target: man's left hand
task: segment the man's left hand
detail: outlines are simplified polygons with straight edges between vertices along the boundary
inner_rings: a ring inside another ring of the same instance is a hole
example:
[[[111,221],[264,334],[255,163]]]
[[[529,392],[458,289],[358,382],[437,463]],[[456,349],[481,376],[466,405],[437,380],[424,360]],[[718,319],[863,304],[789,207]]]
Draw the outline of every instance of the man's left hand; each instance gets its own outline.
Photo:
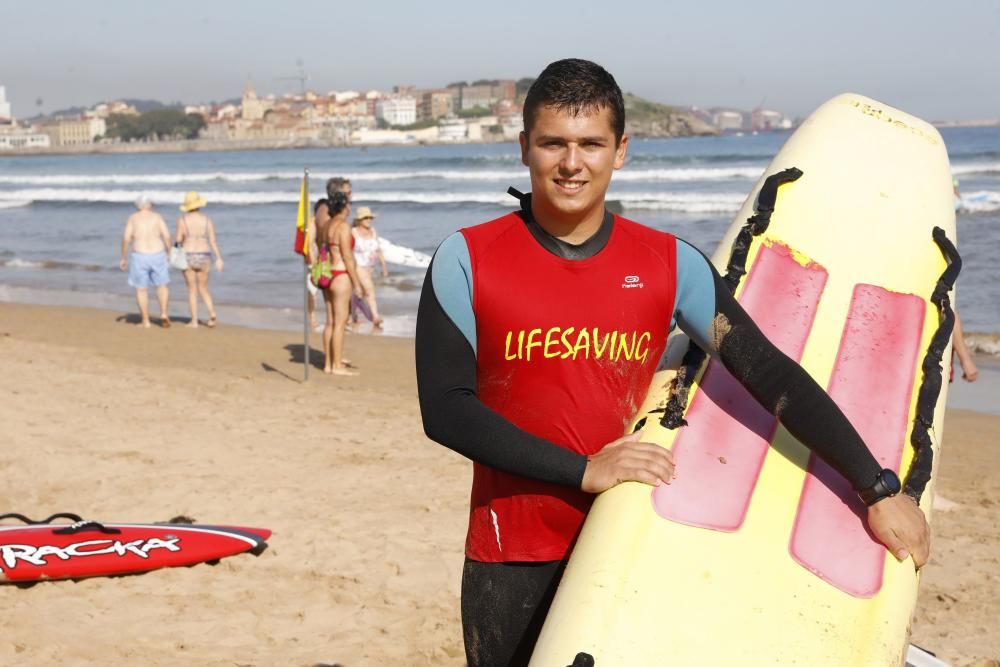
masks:
[[[868,507],[867,519],[869,528],[876,538],[900,561],[911,555],[917,570],[927,562],[929,555],[929,526],[922,511],[913,499],[903,493],[892,497],[885,498]]]

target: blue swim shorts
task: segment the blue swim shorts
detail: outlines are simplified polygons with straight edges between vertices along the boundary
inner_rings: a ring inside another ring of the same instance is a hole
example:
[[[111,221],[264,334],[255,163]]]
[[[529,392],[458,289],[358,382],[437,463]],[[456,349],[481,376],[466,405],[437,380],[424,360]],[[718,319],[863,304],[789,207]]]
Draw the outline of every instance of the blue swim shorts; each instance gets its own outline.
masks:
[[[143,288],[163,286],[169,284],[169,268],[166,253],[162,251],[152,253],[144,253],[132,252],[129,259],[128,284],[135,288]]]

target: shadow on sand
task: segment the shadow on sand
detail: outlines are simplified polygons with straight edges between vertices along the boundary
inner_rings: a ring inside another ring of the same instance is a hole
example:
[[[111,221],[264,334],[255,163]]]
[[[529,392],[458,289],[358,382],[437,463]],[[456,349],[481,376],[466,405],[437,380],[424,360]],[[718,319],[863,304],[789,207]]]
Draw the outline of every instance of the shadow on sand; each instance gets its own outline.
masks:
[[[289,361],[298,364],[302,364],[304,359],[304,350],[305,346],[302,344],[288,344],[283,347],[289,354]],[[325,355],[319,350],[312,348],[310,350],[310,365],[314,368],[318,369],[322,371],[325,364]]]
[[[117,316],[115,319],[116,322],[132,325],[139,325],[141,321],[141,316],[137,313],[128,313]],[[191,317],[177,317],[171,316],[170,321],[172,325],[185,325],[191,322]],[[150,321],[153,327],[162,327],[160,317],[156,315],[150,315]]]

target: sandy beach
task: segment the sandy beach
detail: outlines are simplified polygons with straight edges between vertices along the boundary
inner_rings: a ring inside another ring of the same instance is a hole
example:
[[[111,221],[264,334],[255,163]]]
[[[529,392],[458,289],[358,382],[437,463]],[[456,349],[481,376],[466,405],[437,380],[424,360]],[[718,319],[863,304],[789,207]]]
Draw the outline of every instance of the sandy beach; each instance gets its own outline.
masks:
[[[347,352],[363,374],[355,379],[325,377],[316,351],[310,381],[302,384],[302,334],[221,326],[217,330],[139,329],[113,311],[0,304],[0,422],[2,430],[0,509],[40,517],[63,510],[110,522],[154,522],[184,514],[200,522],[260,526],[274,530],[269,549],[258,557],[245,554],[210,565],[163,570],[137,576],[0,587],[5,626],[0,642],[0,664],[385,665],[464,665],[458,599],[471,466],[464,459],[425,439],[419,421],[411,339],[352,335]],[[924,571],[912,640],[956,666],[1000,667],[1000,519],[1000,417],[954,409],[948,412],[931,562]]]

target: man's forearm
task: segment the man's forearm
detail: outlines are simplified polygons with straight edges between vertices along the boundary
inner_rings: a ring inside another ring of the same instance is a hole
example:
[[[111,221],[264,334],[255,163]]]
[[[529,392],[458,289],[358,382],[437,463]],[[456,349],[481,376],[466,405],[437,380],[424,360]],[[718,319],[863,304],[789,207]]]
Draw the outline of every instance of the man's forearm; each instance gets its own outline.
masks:
[[[839,472],[858,490],[872,485],[881,468],[857,432],[836,404],[805,370],[773,345],[734,298],[722,278],[707,259],[689,245],[678,241],[678,283],[676,315],[681,328],[704,350],[721,361],[725,367],[751,394],[762,406],[777,417],[790,433]]]
[[[476,462],[507,473],[541,481],[579,488],[587,465],[586,457],[524,431],[484,404],[478,397],[476,390],[476,356],[468,341],[443,310],[434,292],[429,271],[425,280],[418,310],[415,347],[418,392],[425,433],[433,440]]]
[[[763,407],[776,416],[789,432],[847,479],[855,490],[860,491],[874,483],[881,467],[853,426],[830,396],[800,365],[785,355],[771,343],[732,296],[719,277],[716,298],[720,314],[728,321],[729,331],[720,337],[718,355],[726,368],[735,376]]]

